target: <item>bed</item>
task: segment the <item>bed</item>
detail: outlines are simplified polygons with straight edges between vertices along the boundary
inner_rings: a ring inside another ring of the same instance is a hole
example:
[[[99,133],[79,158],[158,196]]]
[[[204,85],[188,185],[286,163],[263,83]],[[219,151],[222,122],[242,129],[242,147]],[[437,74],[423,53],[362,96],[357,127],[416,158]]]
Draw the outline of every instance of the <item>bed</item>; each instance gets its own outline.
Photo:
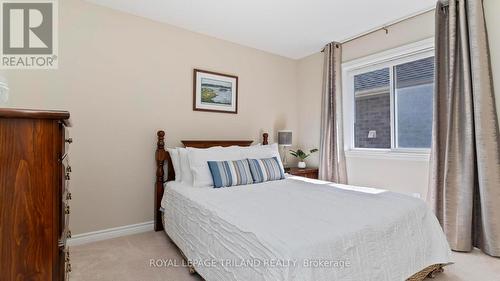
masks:
[[[170,158],[164,147],[164,131],[159,131],[156,155],[157,169],[155,207],[155,231],[165,230],[166,234],[188,260],[191,271],[195,271],[208,281],[243,280],[364,280],[390,281],[403,280],[422,280],[441,271],[443,266],[450,263],[450,249],[437,220],[422,200],[384,190],[343,185],[291,176],[283,180],[221,189],[207,189],[190,187],[174,181]],[[252,141],[184,141],[185,146],[203,147],[240,145],[248,146]],[[268,144],[266,134],[262,144]]]

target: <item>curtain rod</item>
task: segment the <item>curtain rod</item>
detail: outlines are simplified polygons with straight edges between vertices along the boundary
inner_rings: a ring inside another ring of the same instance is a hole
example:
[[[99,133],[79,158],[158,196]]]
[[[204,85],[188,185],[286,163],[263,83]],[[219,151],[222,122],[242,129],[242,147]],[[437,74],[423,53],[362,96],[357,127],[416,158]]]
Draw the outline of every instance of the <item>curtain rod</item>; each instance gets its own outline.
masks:
[[[388,34],[388,28],[399,23],[415,18],[421,15],[431,11],[435,10],[435,6],[428,8],[398,19],[387,23],[383,25],[369,30],[356,35],[351,37],[349,37],[337,43],[344,44],[354,40],[365,36],[379,31],[384,29]],[[320,51],[323,52],[324,48]]]

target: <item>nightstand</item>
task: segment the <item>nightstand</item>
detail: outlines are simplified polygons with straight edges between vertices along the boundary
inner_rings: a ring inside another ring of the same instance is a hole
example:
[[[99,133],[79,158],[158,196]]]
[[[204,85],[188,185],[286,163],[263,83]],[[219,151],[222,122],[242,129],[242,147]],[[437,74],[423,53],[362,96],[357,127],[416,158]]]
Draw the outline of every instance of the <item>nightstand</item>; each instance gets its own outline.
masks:
[[[314,179],[318,179],[318,168],[303,168],[303,169],[295,167],[290,167],[292,168],[285,168],[285,172],[295,176],[299,176]]]

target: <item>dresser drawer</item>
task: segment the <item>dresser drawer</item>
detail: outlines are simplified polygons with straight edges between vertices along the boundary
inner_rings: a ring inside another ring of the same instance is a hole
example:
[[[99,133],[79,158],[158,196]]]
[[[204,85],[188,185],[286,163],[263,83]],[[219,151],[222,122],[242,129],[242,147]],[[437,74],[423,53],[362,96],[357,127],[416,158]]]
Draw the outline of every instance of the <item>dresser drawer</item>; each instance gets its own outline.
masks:
[[[61,235],[61,236],[58,241],[58,245],[59,249],[65,249],[68,245],[68,239],[71,238],[71,230],[70,231],[66,224],[66,226],[63,231]]]
[[[61,154],[61,159],[64,159],[67,155],[69,153],[70,147],[69,147],[73,140],[69,135],[69,131],[67,127],[62,124],[61,123],[60,127],[62,131],[61,134],[62,139],[61,140],[62,145],[61,148],[62,153]]]
[[[68,154],[66,154],[64,158],[64,159],[61,160],[62,163],[64,167],[64,171],[68,173],[71,173],[72,172],[72,168],[70,164],[70,158]]]
[[[318,179],[318,173],[316,172],[311,172],[307,173],[305,173],[301,176],[308,178],[313,179]]]
[[[59,242],[59,247],[65,247],[68,238],[71,238],[71,232],[69,229],[69,221],[71,212],[70,201],[72,197],[70,190],[71,174],[72,169],[70,163],[70,158],[67,153],[61,161],[61,208],[60,220],[61,224],[60,228],[61,230]]]
[[[62,161],[62,171],[61,169],[62,176],[61,174],[62,182],[62,200],[68,204],[68,201],[72,199],[70,189],[71,176],[72,168],[69,162],[69,155],[67,155]]]
[[[63,210],[61,216],[61,229],[62,229],[59,240],[59,247],[61,248],[66,246],[67,239],[71,238],[71,232],[69,228],[70,213],[71,211],[70,206],[64,203],[61,205],[63,206]]]
[[[63,187],[62,185],[63,194],[67,189],[68,191],[69,187],[71,179],[72,167],[69,162],[69,155],[65,155],[67,156],[63,159],[62,160],[62,171],[61,169],[62,176]]]
[[[71,259],[70,252],[68,247],[64,247],[63,249],[62,247],[59,253],[60,264],[61,274],[64,278],[64,280],[68,280],[69,278],[69,274],[70,274],[72,270],[71,265]]]

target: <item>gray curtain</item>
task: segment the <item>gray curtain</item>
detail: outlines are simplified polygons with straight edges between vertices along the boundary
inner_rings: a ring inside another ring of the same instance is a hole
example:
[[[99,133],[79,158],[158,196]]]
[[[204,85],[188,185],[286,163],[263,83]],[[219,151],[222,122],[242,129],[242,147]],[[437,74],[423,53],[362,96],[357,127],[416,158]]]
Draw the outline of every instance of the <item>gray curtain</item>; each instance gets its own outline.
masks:
[[[428,199],[442,225],[452,249],[459,251],[470,251],[474,247],[478,247],[488,254],[494,256],[500,256],[500,137],[494,95],[487,38],[482,0],[451,0],[438,2],[436,10],[436,79],[434,105],[434,116],[430,184]]]
[[[333,42],[326,45],[323,52],[324,56],[323,82],[321,120],[320,143],[319,170],[319,179],[340,183],[347,183],[346,165],[343,141],[342,100],[341,77],[341,46],[337,43]]]

